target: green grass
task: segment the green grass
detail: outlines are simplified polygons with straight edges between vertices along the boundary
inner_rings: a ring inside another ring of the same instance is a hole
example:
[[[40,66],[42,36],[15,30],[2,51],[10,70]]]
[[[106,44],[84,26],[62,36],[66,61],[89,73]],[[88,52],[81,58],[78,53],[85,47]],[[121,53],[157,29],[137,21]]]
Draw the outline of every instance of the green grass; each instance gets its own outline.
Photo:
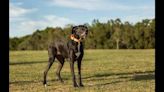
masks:
[[[64,81],[64,84],[63,84],[56,80],[56,77],[55,72],[57,68],[56,68],[58,64],[55,61],[48,73],[47,80],[49,86],[47,86],[46,90],[45,88],[42,84],[43,76],[43,72],[47,64],[48,57],[47,52],[48,51],[10,51],[10,78],[9,82],[10,89],[9,87],[10,92],[155,92],[155,80],[154,76],[155,66],[155,50],[153,49],[151,50],[86,50],[85,53],[82,64],[82,80],[85,87],[79,88],[73,88],[72,84],[72,80],[70,71],[69,62],[66,61],[64,66],[61,72],[61,75]],[[77,65],[75,62],[75,70],[77,76]]]

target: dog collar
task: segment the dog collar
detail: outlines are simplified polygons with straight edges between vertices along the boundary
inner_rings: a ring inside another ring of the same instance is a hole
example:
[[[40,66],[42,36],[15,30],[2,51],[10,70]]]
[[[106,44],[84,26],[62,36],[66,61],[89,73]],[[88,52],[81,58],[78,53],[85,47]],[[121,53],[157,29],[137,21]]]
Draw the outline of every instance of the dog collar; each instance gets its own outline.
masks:
[[[80,43],[81,39],[79,39],[75,38],[74,34],[71,34],[70,37],[70,39],[76,42]]]

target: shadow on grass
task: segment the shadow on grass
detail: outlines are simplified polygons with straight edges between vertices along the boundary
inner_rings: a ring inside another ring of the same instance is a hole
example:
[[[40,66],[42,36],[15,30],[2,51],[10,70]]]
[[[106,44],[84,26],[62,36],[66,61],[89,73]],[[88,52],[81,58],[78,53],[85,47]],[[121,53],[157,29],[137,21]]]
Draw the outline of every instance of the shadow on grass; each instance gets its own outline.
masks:
[[[113,81],[113,82],[109,82],[109,83],[100,83],[101,84],[87,85],[88,87],[93,87],[93,86],[105,86],[105,85],[109,85],[109,84],[116,84],[116,83],[119,83],[124,81]],[[125,81],[124,82],[125,82]]]
[[[51,81],[51,82],[55,81],[59,81],[60,83],[59,79],[50,79],[52,80],[47,80],[47,82]],[[62,77],[63,82],[64,81],[69,80],[71,80],[71,76],[70,78],[64,78]]]
[[[44,63],[48,63],[48,61],[28,61],[30,62],[26,61],[28,62],[20,61],[18,62],[10,62],[9,65],[18,65],[31,64]],[[82,60],[86,61],[90,61],[94,59],[87,58]],[[59,60],[55,60],[55,62],[57,61]],[[65,60],[68,61],[70,60]]]
[[[30,62],[26,61],[28,62],[20,61],[18,62],[10,62],[9,65],[20,65],[31,64],[44,63],[48,63],[48,61],[28,61]],[[84,61],[89,61],[93,59],[86,58],[88,59],[84,59]],[[59,60],[55,60],[55,62],[57,61]],[[67,59],[66,61],[68,61]]]
[[[89,58],[84,58],[83,61],[93,61],[97,59]]]
[[[151,80],[155,79],[155,77],[154,73],[150,73],[152,74],[142,74],[134,75],[133,79],[130,79],[136,81],[147,80]]]
[[[19,85],[23,84],[34,83],[42,82],[40,81],[34,81],[30,80],[28,81],[19,81],[9,82],[9,84],[21,84]]]
[[[112,73],[106,74],[108,73],[103,74],[99,74],[99,73],[92,76],[82,78],[85,80],[85,79],[89,79],[91,81],[92,80],[96,81],[97,80],[104,80],[104,77],[114,76],[118,76],[118,79],[123,78],[124,79],[131,78],[125,81],[136,81],[147,80],[151,80],[155,79],[154,71],[144,71],[146,72],[141,72],[127,73]],[[105,85],[114,84],[122,82],[126,82],[124,81],[119,80],[118,82],[118,80],[116,81],[105,83],[96,84],[92,85],[88,85],[89,87],[92,86],[101,86]],[[129,75],[133,75],[134,76],[129,76]],[[107,80],[106,78],[105,80]],[[94,79],[95,78],[97,79]]]
[[[25,80],[21,80],[19,81],[9,82],[9,84],[23,84],[36,83],[41,83],[42,85],[43,81],[44,80],[37,80],[39,81],[34,80],[36,81],[32,80],[24,81]],[[55,82],[62,83],[57,79],[50,79],[52,80],[47,80],[47,83],[51,82]],[[70,78],[63,78],[62,77],[63,81],[70,80],[72,79]]]
[[[100,73],[102,74],[99,73],[95,74],[92,76],[85,77],[82,79],[86,79],[95,77],[99,78],[97,77],[106,77],[111,76],[115,76],[119,75],[117,76],[122,75],[127,75],[140,74],[153,73],[155,72],[153,71],[146,71],[144,72],[139,72],[125,73]],[[123,76],[122,78],[124,78]],[[125,78],[126,78],[126,77],[125,76]]]
[[[45,61],[33,61],[27,62],[23,62],[19,61],[21,62],[10,62],[9,65],[20,65],[31,64],[44,63],[48,63]]]
[[[125,74],[121,73],[115,74],[114,75],[118,75],[122,74],[120,75],[134,74],[134,76],[133,77],[125,76],[117,77],[120,78],[130,78],[132,79],[124,80],[125,81],[121,80],[123,81],[119,80],[113,81],[112,82],[102,83],[90,85],[87,85],[87,87],[99,86],[103,86],[113,84],[115,84],[128,81],[136,81],[147,80],[151,80],[155,79],[155,76],[153,72],[155,71],[146,71],[148,72],[143,72],[137,73],[133,74],[135,73],[123,73]],[[41,83],[42,85],[42,80],[35,81],[31,80],[32,81],[28,80],[30,81],[19,81],[9,82],[9,84],[18,84],[19,85],[33,83],[39,83],[40,84]],[[101,77],[104,77],[111,76],[112,74],[108,75],[100,76],[95,75],[94,77],[99,77],[99,79],[95,79],[94,81],[99,80],[103,80],[105,79]],[[52,80],[47,80],[47,82],[51,82],[49,81],[53,82],[56,82],[61,83],[59,80],[55,79],[50,79]],[[72,79],[70,78],[63,78],[63,81],[70,80]],[[94,79],[89,79],[89,81],[93,80]],[[64,81],[64,84],[65,85],[68,85],[66,84],[65,83]],[[91,77],[86,77],[89,78],[93,78]]]

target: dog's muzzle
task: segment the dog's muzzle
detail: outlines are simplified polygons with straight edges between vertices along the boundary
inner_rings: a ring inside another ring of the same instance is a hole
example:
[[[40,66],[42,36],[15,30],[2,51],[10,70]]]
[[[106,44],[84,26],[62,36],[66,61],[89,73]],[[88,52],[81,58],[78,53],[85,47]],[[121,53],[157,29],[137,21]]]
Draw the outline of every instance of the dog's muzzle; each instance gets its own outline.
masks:
[[[80,35],[81,37],[79,38],[84,39],[86,38],[86,32],[84,32]]]

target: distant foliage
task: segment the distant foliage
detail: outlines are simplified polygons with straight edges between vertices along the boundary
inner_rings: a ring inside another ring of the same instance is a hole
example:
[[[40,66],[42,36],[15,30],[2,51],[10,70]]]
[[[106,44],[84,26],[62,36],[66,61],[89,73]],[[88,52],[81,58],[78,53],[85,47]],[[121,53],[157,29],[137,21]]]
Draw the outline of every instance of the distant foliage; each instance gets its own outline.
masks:
[[[151,49],[155,48],[155,19],[145,19],[141,21],[143,22],[137,22],[136,24],[132,24],[127,21],[127,22],[122,23],[120,19],[119,18],[115,20],[108,20],[108,22],[106,23],[100,23],[99,20],[94,19],[91,25],[87,24],[88,23],[84,24],[88,27],[89,31],[89,33],[87,38],[84,43],[86,49]],[[9,44],[10,50],[43,50],[47,49],[49,43],[55,39],[66,39],[68,40],[71,33],[71,29],[73,25],[69,24],[64,27],[63,29],[59,27],[54,28],[52,27],[47,27],[46,29],[42,30],[36,30],[32,35],[28,35],[23,37],[17,38],[19,37],[10,38]]]

